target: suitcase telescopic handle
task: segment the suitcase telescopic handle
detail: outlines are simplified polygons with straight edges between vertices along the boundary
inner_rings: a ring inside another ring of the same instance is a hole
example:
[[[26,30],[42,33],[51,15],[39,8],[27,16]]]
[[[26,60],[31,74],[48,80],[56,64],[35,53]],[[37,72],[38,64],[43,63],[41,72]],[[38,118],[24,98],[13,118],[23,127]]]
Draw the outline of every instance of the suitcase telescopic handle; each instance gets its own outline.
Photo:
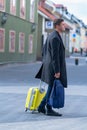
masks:
[[[40,89],[40,91],[43,92],[45,91],[45,87],[46,86],[42,87],[42,81],[40,79],[40,85],[39,83]]]

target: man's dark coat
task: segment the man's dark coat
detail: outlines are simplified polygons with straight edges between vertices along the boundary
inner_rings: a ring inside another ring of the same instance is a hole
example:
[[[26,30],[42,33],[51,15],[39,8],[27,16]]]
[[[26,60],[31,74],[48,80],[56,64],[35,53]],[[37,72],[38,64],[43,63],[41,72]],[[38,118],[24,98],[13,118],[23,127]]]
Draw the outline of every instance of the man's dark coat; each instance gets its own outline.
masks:
[[[57,73],[60,72],[60,79],[64,87],[67,87],[67,77],[66,70],[65,55],[65,48],[63,44],[63,42],[59,33],[56,30],[51,33],[50,34],[47,39],[43,49],[43,59],[41,67],[39,71],[35,77],[36,78],[38,78],[45,82],[51,86],[52,86],[55,78],[54,76],[56,72]]]

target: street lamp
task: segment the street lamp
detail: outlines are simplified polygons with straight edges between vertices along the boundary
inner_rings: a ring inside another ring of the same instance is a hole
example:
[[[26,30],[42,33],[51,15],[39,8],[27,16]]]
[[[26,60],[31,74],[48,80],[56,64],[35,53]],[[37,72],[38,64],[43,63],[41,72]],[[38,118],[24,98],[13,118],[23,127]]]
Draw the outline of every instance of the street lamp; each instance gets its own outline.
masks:
[[[1,23],[2,25],[6,23],[7,19],[7,15],[4,11],[4,13],[2,13],[1,19]]]
[[[31,32],[34,32],[36,29],[36,24],[34,23],[32,23],[31,30]]]

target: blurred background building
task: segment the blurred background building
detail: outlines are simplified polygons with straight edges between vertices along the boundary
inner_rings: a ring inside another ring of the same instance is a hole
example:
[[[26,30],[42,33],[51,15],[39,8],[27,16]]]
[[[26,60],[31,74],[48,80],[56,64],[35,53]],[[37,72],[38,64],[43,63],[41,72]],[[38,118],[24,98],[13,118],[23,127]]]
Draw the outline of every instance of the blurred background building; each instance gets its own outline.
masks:
[[[60,4],[56,4],[52,2],[49,0],[40,0],[38,6],[38,7],[39,12],[38,13],[41,18],[42,16],[42,28],[43,32],[42,30],[43,45],[45,42],[45,40],[47,36],[53,29],[53,20],[57,18],[63,18],[65,22],[66,28],[65,32],[62,35],[62,36],[66,50],[66,56],[70,56],[71,53],[77,52],[81,53],[82,51],[87,50],[86,47],[87,49],[87,25],[84,24],[82,20],[78,19],[74,14],[70,14],[68,11],[67,7],[64,7],[66,6]],[[39,22],[41,22],[40,20]]]
[[[65,26],[66,28],[65,32],[62,33],[62,39],[63,39],[66,51],[66,56],[70,56],[71,54],[75,52],[82,53],[83,51],[87,52],[87,25],[84,24],[82,20],[78,19],[75,15],[70,13],[67,8],[63,5],[54,3],[49,0],[0,0],[0,63],[4,63],[25,62],[33,62],[37,60],[41,60],[42,56],[42,48],[49,33],[53,31],[53,21],[57,18],[63,18],[65,22]]]
[[[25,62],[36,61],[37,39],[37,33],[38,17],[37,8],[38,4],[36,3],[39,1],[35,0],[0,0],[0,63],[6,63],[11,62],[9,63],[18,62]]]

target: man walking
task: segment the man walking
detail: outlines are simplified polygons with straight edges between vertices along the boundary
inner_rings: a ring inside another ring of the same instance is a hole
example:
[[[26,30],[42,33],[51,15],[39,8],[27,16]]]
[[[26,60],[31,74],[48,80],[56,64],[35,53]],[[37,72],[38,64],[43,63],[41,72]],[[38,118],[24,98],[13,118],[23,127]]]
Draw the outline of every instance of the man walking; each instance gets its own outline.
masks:
[[[56,78],[60,80],[64,87],[65,89],[67,86],[67,76],[66,71],[65,54],[65,48],[63,44],[62,37],[61,39],[61,34],[64,30],[65,32],[65,24],[63,19],[56,19],[54,22],[54,29],[55,29],[52,33],[51,32],[47,38],[46,42],[43,49],[43,58],[42,65],[39,71],[36,76],[36,78],[40,78],[42,81],[47,83],[48,85],[47,93],[46,94],[38,108],[38,112],[40,112],[50,116],[61,116],[63,115],[53,110],[51,104],[50,106],[49,100],[53,85],[53,83],[55,79]]]

